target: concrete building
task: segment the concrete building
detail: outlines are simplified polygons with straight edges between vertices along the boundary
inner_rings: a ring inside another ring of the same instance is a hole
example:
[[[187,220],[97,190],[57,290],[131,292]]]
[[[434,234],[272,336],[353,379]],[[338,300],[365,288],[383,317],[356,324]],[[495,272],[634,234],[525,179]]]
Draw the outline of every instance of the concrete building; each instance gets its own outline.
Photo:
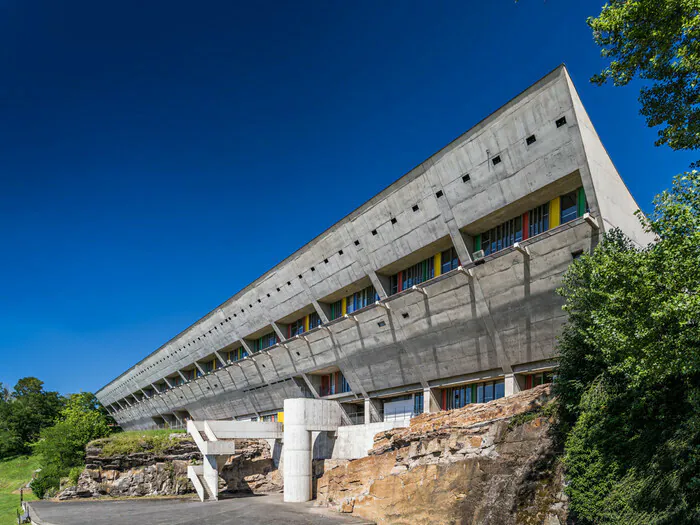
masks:
[[[556,289],[571,260],[595,247],[601,233],[617,226],[641,247],[651,241],[634,216],[637,206],[602,145],[564,66],[560,66],[222,304],[97,392],[97,396],[124,429],[140,429],[192,420],[247,420],[283,422],[285,404],[297,399],[333,400],[338,407],[333,426],[397,421],[399,425],[414,413],[459,407],[472,402],[484,402],[550,380],[556,364],[556,340],[566,319]],[[303,443],[287,456],[287,463],[307,461],[309,428],[295,419],[292,429],[284,428],[284,435],[298,433]],[[308,476],[300,466],[286,476]]]

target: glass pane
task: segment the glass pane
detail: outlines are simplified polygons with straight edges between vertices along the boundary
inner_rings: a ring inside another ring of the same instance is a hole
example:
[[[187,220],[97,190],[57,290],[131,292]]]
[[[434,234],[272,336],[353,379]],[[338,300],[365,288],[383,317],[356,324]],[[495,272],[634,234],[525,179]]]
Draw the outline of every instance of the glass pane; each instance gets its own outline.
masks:
[[[488,402],[493,400],[494,398],[494,387],[493,383],[488,383],[484,385],[484,402]]]
[[[478,386],[477,384],[477,403],[483,403],[484,401],[484,386],[483,384],[479,384]]]
[[[495,383],[495,399],[499,399],[504,397],[505,395],[504,381],[499,381]]]

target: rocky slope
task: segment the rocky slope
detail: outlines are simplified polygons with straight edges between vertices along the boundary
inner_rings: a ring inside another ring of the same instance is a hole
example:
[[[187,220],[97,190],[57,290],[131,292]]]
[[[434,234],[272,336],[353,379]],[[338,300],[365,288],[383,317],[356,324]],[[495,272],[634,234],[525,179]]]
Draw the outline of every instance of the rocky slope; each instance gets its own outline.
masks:
[[[422,415],[413,419],[410,427],[377,434],[370,456],[326,468],[317,483],[318,504],[327,505],[382,524],[554,524],[566,522],[566,501],[562,492],[563,478],[552,442],[550,419],[548,415],[549,386],[542,386],[491,403],[468,406],[458,410]]]
[[[158,450],[154,450],[145,445],[142,450],[125,453],[105,453],[109,448],[109,438],[91,443],[86,449],[86,467],[80,475],[76,486],[65,487],[58,495],[58,499],[65,499],[110,496],[114,497],[135,496],[180,495],[195,492],[187,476],[187,465],[201,463],[202,457],[192,437],[182,434],[173,434],[168,445]],[[237,440],[237,448],[240,452],[230,457],[223,468],[220,480],[220,490],[258,494],[282,491],[282,474],[274,467],[268,444],[263,440]]]

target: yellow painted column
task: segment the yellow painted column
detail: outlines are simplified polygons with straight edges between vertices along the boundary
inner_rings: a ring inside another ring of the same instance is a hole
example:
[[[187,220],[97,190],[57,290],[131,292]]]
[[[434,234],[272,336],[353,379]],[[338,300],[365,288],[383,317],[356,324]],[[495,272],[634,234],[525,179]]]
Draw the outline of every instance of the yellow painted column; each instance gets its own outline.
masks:
[[[305,332],[309,331],[309,315],[306,315],[304,319],[304,330]]]
[[[438,253],[434,255],[434,276],[436,277],[440,275],[441,275],[441,252],[438,252]]]
[[[549,212],[549,229],[556,227],[560,225],[560,196],[550,201]]]
[[[343,297],[342,300],[341,307],[341,311],[343,316],[347,314],[347,297]]]

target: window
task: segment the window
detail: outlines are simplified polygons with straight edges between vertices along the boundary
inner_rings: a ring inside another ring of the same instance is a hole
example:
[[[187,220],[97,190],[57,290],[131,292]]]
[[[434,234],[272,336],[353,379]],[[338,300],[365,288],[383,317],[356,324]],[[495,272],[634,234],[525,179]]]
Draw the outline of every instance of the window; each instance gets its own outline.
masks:
[[[292,337],[303,334],[305,330],[305,318],[301,318],[293,322],[288,325],[288,337]]]
[[[503,223],[481,235],[481,246],[485,255],[491,254],[513,245],[516,242],[522,241],[522,217],[520,216]]]
[[[550,371],[538,373],[525,376],[525,389],[530,389],[536,386],[553,383],[556,379],[557,375]]]
[[[320,316],[315,312],[309,314],[309,330],[313,329],[321,325],[322,323]]]
[[[577,218],[578,214],[578,192],[576,191],[563,195],[560,199],[560,206],[561,208],[560,225],[571,221]]]
[[[492,159],[492,162],[494,166],[500,163],[501,161],[501,160],[500,156],[497,156]]]
[[[347,297],[347,313],[352,313],[373,303],[380,299],[373,286],[370,286],[352,295]]]
[[[468,174],[466,174],[462,176],[462,181],[466,183],[466,182],[470,181],[470,175]]]
[[[414,405],[413,410],[414,414],[420,414],[424,412],[424,395],[421,391],[421,393],[415,393],[413,401],[414,401]]]
[[[556,120],[556,126],[557,128],[561,127],[566,124],[566,118],[564,117],[562,117]]]
[[[539,206],[528,212],[529,217],[529,225],[528,238],[535,236],[549,229],[549,203]]]
[[[350,386],[341,371],[330,374],[321,375],[321,388],[320,395],[321,397],[342,393],[351,392]]]
[[[330,314],[331,312],[330,319],[332,320],[336,319],[342,316],[343,315],[342,310],[342,299],[330,304]]]
[[[275,332],[271,332],[266,334],[258,339],[253,341],[253,351],[258,352],[264,349],[272,346],[278,343],[277,338]]]
[[[442,409],[447,410],[461,408],[472,403],[483,403],[502,398],[505,394],[504,381],[502,380],[493,381],[463,385],[449,388],[443,390]]]
[[[430,257],[411,267],[398,273],[390,278],[390,287],[392,295],[410,288],[415,285],[419,284],[434,277],[434,258]]]
[[[532,143],[536,142],[536,137],[534,134],[526,138],[526,144],[529,145],[534,144]]]
[[[217,369],[218,367],[218,361],[215,359],[210,360],[212,361],[208,361],[201,364],[202,369],[206,372],[211,372]]]
[[[261,421],[266,422],[277,422],[278,420],[278,415],[276,414],[267,414],[269,415],[265,415],[261,416]]]
[[[226,357],[228,361],[234,362],[239,361],[248,356],[247,352],[242,346],[236,349],[228,352]]]
[[[455,249],[453,247],[441,253],[441,274],[448,272],[455,269],[459,266],[459,260]]]

